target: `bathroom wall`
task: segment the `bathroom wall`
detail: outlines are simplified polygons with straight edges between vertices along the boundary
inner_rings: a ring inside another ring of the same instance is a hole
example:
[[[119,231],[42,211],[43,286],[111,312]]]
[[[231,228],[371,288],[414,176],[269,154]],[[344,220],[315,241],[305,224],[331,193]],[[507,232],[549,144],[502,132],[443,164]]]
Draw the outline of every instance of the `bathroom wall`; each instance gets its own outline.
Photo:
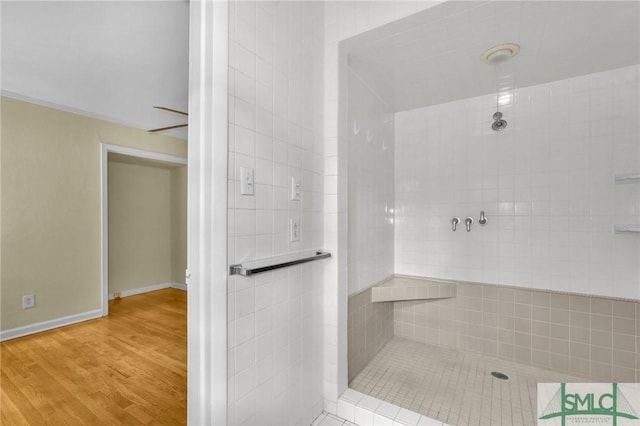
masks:
[[[323,70],[324,88],[324,173],[325,177],[324,194],[324,247],[333,253],[332,259],[324,264],[324,353],[324,406],[326,410],[335,414],[337,410],[337,399],[348,387],[347,349],[347,321],[348,277],[347,272],[348,252],[347,229],[347,157],[348,153],[347,112],[348,103],[346,87],[348,83],[347,55],[340,51],[340,43],[348,38],[430,7],[438,5],[441,1],[367,1],[324,1],[324,66]],[[443,11],[443,16],[456,9],[454,5]]]
[[[394,195],[394,144],[393,113],[391,107],[378,96],[376,92],[363,81],[354,70],[349,69],[348,76],[349,101],[348,106],[348,249],[348,380],[354,378],[388,341],[393,335],[393,303],[371,303],[371,286],[393,275],[394,263],[394,236],[393,217]]]
[[[394,236],[393,217],[394,195],[394,144],[393,113],[391,107],[382,100],[354,71],[350,69],[348,88],[349,94],[348,193],[348,244],[349,248],[348,271],[348,287],[350,296],[392,275],[394,271]]]
[[[614,174],[640,173],[638,96],[639,92],[638,65],[520,89],[501,96],[501,109],[509,126],[500,133],[491,130],[492,115],[495,111],[496,94],[396,113],[395,182],[396,186],[395,273],[640,299],[640,234],[612,232],[614,223],[640,223],[640,191],[637,184],[614,185]],[[450,219],[455,216],[474,218],[470,233],[462,226],[452,233]],[[488,222],[485,227],[477,224],[481,209],[485,211]]]
[[[452,298],[394,302],[394,335],[429,344],[460,349],[572,375],[600,382],[637,382],[640,377],[640,367],[636,342],[640,336],[640,303],[634,301],[591,296],[564,294],[543,290],[533,290],[475,283],[459,282],[457,286],[457,296]]]
[[[358,293],[349,296],[348,303],[348,380],[351,381],[368,363],[378,352],[394,336],[394,302],[387,302],[373,303],[371,296],[372,290],[369,288]]]
[[[324,171],[323,144],[323,4],[319,2],[257,2],[239,1],[229,3],[229,121],[228,260],[229,264],[246,262],[323,246]],[[228,424],[309,424],[322,411],[323,371],[323,260],[249,277],[233,276],[228,279]],[[240,195],[240,166],[255,169],[255,192],[254,196]],[[302,181],[301,201],[290,200],[290,181],[293,176]],[[300,241],[289,242],[289,219],[300,220]]]

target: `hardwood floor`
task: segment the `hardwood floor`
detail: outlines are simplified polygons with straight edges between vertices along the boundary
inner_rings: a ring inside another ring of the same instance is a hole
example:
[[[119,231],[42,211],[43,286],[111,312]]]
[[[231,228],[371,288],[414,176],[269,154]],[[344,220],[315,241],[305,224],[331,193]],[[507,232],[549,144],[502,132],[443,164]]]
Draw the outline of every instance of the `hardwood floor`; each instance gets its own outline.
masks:
[[[75,424],[79,425],[118,424],[186,424],[186,361],[187,357],[186,292],[172,288],[110,301],[110,316],[1,343],[0,425],[42,425]]]

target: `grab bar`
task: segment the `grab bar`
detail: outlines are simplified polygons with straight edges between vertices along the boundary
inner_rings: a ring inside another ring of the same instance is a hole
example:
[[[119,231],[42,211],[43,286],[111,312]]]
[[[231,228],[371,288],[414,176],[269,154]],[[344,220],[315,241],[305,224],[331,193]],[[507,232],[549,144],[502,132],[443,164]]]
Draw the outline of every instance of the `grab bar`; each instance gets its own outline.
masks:
[[[331,252],[317,251],[313,255],[306,257],[290,260],[285,260],[290,258],[288,255],[282,262],[270,264],[262,266],[243,266],[243,264],[230,265],[229,275],[251,276],[255,274],[300,264],[331,257]],[[253,262],[256,263],[262,263],[265,261]]]

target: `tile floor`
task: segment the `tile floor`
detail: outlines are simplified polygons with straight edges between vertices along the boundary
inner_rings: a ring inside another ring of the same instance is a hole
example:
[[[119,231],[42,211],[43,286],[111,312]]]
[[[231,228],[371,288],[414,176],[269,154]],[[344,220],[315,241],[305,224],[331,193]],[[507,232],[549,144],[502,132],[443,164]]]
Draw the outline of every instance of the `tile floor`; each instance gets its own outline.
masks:
[[[585,380],[537,368],[475,354],[467,353],[448,348],[437,347],[405,339],[394,337],[389,342],[356,377],[350,384],[350,388],[381,400],[452,425],[535,425],[537,382],[584,382]],[[508,375],[508,380],[497,379],[490,375],[494,370]]]

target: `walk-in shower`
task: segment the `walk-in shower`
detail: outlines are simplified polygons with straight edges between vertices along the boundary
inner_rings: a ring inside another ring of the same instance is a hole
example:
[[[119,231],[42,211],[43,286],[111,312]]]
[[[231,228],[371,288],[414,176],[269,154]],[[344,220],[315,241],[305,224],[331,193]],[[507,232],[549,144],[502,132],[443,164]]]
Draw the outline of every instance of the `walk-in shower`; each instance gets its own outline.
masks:
[[[367,404],[383,401],[450,424],[536,424],[538,382],[639,382],[638,345],[640,334],[640,145],[639,141],[640,3],[634,2],[456,2],[456,7],[443,3],[341,42],[341,87],[347,88],[340,112],[348,175],[348,370],[350,388],[372,397]],[[516,55],[496,49],[499,65],[482,63],[482,53],[507,42],[520,47]]]

